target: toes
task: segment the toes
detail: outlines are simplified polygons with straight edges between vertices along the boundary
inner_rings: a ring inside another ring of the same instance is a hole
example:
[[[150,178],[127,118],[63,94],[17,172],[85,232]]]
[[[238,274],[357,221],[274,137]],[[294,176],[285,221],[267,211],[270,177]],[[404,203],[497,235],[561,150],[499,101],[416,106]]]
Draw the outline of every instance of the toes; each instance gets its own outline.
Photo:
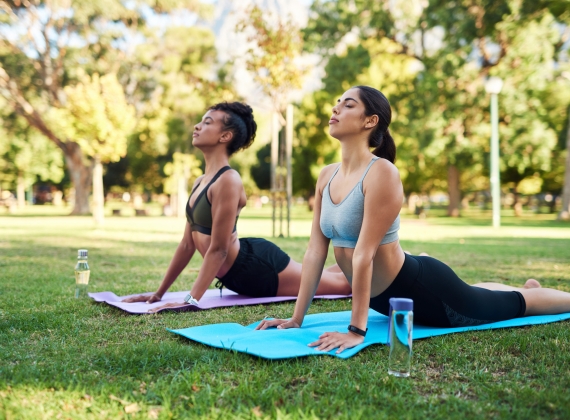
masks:
[[[539,282],[537,280],[533,279],[528,279],[523,287],[527,289],[536,288],[540,288],[541,286]]]

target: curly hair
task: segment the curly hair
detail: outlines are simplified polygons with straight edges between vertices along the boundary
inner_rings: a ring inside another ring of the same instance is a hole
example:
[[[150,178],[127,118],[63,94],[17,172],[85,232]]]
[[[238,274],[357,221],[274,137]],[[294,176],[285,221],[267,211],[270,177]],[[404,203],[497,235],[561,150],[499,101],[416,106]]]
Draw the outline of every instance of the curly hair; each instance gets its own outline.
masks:
[[[223,120],[224,129],[233,132],[233,138],[227,147],[228,155],[230,156],[239,150],[248,148],[253,143],[256,134],[257,126],[253,116],[253,110],[249,105],[239,102],[222,102],[210,107],[209,110],[219,110],[226,114]]]

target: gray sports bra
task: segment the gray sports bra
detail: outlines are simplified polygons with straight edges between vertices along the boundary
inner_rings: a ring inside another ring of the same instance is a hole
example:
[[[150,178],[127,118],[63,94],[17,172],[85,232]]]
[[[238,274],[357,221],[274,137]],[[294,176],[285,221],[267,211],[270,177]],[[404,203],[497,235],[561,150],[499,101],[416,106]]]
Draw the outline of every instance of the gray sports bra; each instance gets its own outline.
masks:
[[[342,201],[338,204],[333,203],[330,196],[330,183],[340,168],[340,164],[336,169],[323,191],[321,210],[320,223],[321,230],[326,237],[331,239],[334,247],[355,248],[362,225],[364,210],[364,196],[362,188],[362,183],[364,178],[372,165],[379,157],[376,157],[370,162],[360,180]],[[400,218],[399,214],[380,243],[382,245],[398,240],[398,232],[400,225]]]

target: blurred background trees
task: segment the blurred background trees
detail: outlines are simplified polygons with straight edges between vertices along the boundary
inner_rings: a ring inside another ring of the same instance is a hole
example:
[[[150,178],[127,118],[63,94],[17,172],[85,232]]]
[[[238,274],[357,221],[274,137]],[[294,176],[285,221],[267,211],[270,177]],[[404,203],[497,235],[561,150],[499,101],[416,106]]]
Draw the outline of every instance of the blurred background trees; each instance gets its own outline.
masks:
[[[563,145],[558,139],[563,133],[561,120],[568,121],[566,110],[570,104],[569,83],[559,75],[568,72],[569,9],[562,2],[498,1],[469,1],[461,2],[416,0],[388,2],[339,0],[334,2],[318,0],[311,5],[312,16],[305,31],[307,45],[328,60],[322,107],[327,110],[332,98],[354,84],[368,84],[380,88],[389,98],[394,109],[393,132],[398,145],[398,164],[407,194],[445,189],[449,198],[448,215],[458,216],[462,199],[471,193],[489,189],[489,100],[483,89],[485,78],[490,75],[500,76],[505,82],[500,98],[501,177],[504,187],[514,193],[513,207],[519,208],[518,195],[520,188],[528,195],[544,191],[560,195],[563,177],[552,174],[563,170],[559,158]],[[556,100],[548,100],[555,89],[558,93]],[[328,123],[321,119],[321,132]]]
[[[293,157],[293,194],[307,198],[311,197],[320,168],[339,159],[337,142],[328,136],[328,122],[333,104],[347,87],[367,83],[385,92],[393,107],[392,131],[398,146],[397,162],[407,198],[443,193],[449,216],[458,216],[469,201],[485,207],[489,191],[490,114],[484,83],[488,76],[500,76],[505,84],[499,96],[501,175],[504,202],[520,214],[523,205],[539,198],[554,210],[556,202],[566,203],[560,214],[567,218],[570,201],[569,115],[570,111],[570,8],[565,0],[469,0],[465,1],[415,0],[381,2],[373,0],[316,0],[312,2],[254,1],[151,0],[86,2],[69,0],[49,1],[0,1],[0,188],[16,192],[21,201],[34,184],[48,182],[74,195],[74,214],[91,213],[90,196],[97,203],[93,173],[99,161],[104,193],[169,194],[174,212],[203,166],[201,157],[191,146],[191,132],[207,107],[221,100],[244,100],[254,105],[260,128],[253,148],[231,159],[244,178],[248,194],[261,193],[269,187],[271,118],[260,97],[269,97],[282,108],[281,87],[299,91],[289,99],[296,103]],[[296,58],[290,60],[270,34],[278,29],[269,16],[299,13],[307,13],[300,40],[291,28],[289,46]],[[267,68],[284,69],[276,86],[262,81],[270,75]],[[226,38],[220,34],[220,27],[231,20],[234,30]],[[569,197],[562,198],[565,182]],[[239,53],[249,59],[240,64]],[[225,50],[234,50],[236,55],[223,54]]]

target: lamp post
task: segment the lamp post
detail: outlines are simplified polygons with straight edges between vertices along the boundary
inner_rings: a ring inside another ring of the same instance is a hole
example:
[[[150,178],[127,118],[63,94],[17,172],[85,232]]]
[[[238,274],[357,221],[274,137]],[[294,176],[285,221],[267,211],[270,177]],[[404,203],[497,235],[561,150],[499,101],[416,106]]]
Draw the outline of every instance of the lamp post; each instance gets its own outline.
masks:
[[[485,91],[491,95],[491,142],[490,177],[492,201],[493,227],[500,228],[500,183],[499,160],[499,142],[498,119],[498,97],[503,85],[503,80],[498,77],[490,77],[485,83]]]

